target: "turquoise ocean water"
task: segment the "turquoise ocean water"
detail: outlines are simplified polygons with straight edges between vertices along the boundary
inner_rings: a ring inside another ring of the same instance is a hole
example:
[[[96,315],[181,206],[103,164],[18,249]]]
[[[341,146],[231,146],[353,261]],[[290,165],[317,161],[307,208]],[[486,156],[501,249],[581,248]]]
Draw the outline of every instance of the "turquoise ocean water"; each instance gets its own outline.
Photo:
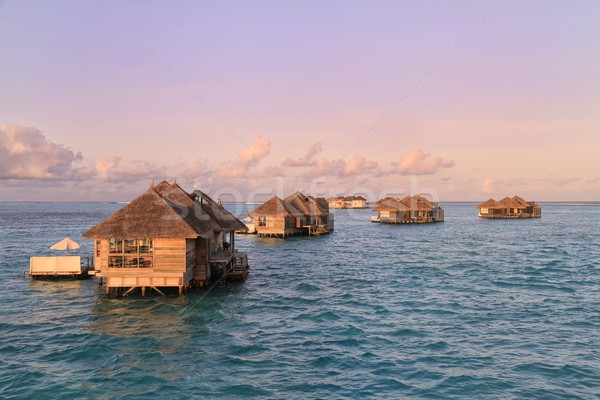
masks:
[[[6,203],[0,205],[0,398],[86,399],[91,398],[271,398],[275,399],[388,398],[441,399],[485,398],[500,399],[600,399],[600,205],[543,204],[543,219],[487,221],[477,219],[474,204],[445,204],[446,223],[427,225],[381,226],[370,222],[371,210],[336,211],[336,231],[329,236],[283,240],[238,235],[237,247],[248,253],[252,270],[246,283],[220,285],[181,296],[107,299],[95,279],[79,281],[33,281],[18,275],[28,267],[28,256],[55,254],[47,247],[68,235],[75,238],[122,206],[115,204],[89,203],[26,204]],[[90,245],[85,249],[77,254],[91,255]],[[228,206],[243,214],[243,208]]]

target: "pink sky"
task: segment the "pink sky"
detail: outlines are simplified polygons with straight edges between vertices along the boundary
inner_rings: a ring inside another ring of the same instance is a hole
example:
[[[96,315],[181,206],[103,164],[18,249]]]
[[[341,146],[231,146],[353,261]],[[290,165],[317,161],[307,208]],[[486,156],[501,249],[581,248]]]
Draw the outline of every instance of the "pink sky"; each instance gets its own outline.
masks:
[[[600,200],[600,24],[600,3],[592,1],[335,2],[176,2],[95,2],[61,1],[51,3],[24,1],[0,2],[0,201],[131,200],[155,180],[176,179],[187,190],[194,185],[228,199],[251,201],[302,189],[314,195],[365,194],[373,201],[388,194],[430,192],[442,201],[477,200],[516,194],[531,200]]]

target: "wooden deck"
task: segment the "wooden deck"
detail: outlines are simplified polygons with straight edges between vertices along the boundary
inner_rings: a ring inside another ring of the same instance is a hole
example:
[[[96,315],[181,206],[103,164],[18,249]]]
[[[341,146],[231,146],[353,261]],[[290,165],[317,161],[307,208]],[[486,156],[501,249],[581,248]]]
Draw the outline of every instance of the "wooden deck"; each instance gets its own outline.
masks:
[[[55,277],[71,277],[77,279],[82,279],[88,277],[89,263],[89,256],[83,259],[79,256],[60,256],[56,257],[30,257],[30,264],[29,275],[34,279],[46,277],[46,278]],[[87,259],[87,264],[85,263],[85,259]]]
[[[435,220],[431,218],[411,219],[403,219],[383,218],[379,218],[374,215],[371,219],[372,222],[383,224],[422,224],[439,222],[443,222],[443,220]]]
[[[481,219],[522,219],[537,218],[541,218],[541,215],[529,214],[506,214],[502,215],[496,214],[480,214],[477,216]]]
[[[229,263],[232,259],[233,258],[233,254],[229,251],[224,250],[220,250],[210,256],[209,261],[211,263],[216,263],[225,264]]]

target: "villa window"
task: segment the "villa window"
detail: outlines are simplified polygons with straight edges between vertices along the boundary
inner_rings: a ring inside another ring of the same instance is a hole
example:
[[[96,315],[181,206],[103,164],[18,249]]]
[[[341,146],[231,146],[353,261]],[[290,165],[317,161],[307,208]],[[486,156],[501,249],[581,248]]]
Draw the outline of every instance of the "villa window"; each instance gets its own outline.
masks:
[[[266,216],[259,216],[258,221],[258,227],[266,227]]]
[[[152,240],[148,238],[140,239],[122,239],[110,238],[109,243],[109,260],[108,264],[109,268],[152,268],[153,253]]]

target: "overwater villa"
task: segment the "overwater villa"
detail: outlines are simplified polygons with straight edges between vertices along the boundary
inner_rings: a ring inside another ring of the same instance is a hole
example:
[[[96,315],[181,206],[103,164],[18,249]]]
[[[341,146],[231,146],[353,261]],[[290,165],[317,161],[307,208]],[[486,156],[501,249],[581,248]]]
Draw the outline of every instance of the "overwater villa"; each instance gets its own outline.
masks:
[[[367,199],[360,195],[358,196],[342,196],[332,197],[327,200],[330,209],[364,209],[368,206],[366,206]]]
[[[253,220],[253,224],[259,236],[266,236],[283,237],[301,235],[317,235],[326,234],[334,230],[334,223],[333,214],[330,214],[328,202],[323,198],[315,198],[311,196],[307,196],[299,192],[295,192],[287,197],[283,200],[275,196],[248,214]]]
[[[148,287],[162,294],[161,288],[170,287],[178,288],[180,294],[191,286],[203,286],[213,279],[246,277],[248,264],[246,255],[235,250],[235,231],[247,229],[243,223],[204,193],[196,189],[191,195],[176,184],[164,180],[156,186],[152,185],[148,190],[102,222],[84,233],[82,237],[94,239],[94,265],[101,282],[105,280],[107,296],[113,288],[127,294],[139,287],[143,296]]]
[[[488,219],[526,218],[541,218],[541,206],[534,201],[527,201],[518,196],[511,197],[513,198],[506,197],[499,201],[497,201],[491,198],[475,207],[479,208],[479,218]]]
[[[371,218],[373,222],[389,224],[423,223],[444,222],[444,211],[437,202],[433,202],[420,195],[413,195],[401,199],[399,198],[387,197],[377,202],[372,209],[379,214]]]

